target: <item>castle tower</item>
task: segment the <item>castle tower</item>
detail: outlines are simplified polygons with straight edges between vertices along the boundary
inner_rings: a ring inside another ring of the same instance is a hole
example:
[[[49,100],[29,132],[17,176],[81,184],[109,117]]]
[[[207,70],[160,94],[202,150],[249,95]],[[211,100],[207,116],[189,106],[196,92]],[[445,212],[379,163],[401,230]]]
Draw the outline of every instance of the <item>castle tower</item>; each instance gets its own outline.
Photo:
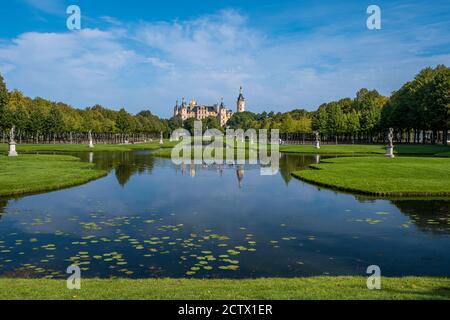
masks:
[[[237,100],[237,111],[238,113],[245,112],[245,99],[243,95],[243,89],[241,85],[240,89],[240,93]]]
[[[179,110],[178,99],[176,102],[176,106],[174,108],[174,116],[175,118],[178,114]]]

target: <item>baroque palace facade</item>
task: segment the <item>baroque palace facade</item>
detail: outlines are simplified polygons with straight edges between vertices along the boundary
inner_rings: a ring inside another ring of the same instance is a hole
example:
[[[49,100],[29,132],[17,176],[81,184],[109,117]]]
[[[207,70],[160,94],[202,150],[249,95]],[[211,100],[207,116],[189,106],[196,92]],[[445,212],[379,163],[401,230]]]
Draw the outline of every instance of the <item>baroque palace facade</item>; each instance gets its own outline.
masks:
[[[190,118],[194,118],[197,120],[201,120],[205,119],[209,117],[213,117],[217,118],[221,126],[225,127],[227,123],[232,116],[233,115],[233,111],[227,108],[224,103],[222,98],[221,103],[210,106],[198,104],[196,100],[192,99],[188,105],[183,97],[181,105],[179,105],[177,100],[176,106],[174,108],[174,116],[179,117],[182,121],[186,120]],[[239,95],[237,101],[237,108],[236,113],[245,112],[245,99],[243,95],[243,91],[241,86]]]

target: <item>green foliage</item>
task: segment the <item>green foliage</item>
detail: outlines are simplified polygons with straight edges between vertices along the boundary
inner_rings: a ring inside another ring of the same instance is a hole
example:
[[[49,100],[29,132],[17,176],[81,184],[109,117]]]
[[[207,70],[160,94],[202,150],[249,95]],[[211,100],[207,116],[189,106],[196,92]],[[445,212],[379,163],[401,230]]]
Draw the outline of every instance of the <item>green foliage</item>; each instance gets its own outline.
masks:
[[[395,128],[396,132],[443,131],[445,135],[450,128],[450,69],[442,64],[434,68],[425,68],[411,81],[404,85],[389,98],[380,95],[376,90],[360,89],[354,99],[347,98],[322,104],[314,113],[299,108],[285,113],[264,112],[259,114],[249,112],[235,113],[226,126],[235,129],[279,129],[282,134],[310,133],[314,130],[327,135],[353,137],[370,137],[374,135],[383,135],[389,127]],[[40,98],[30,99],[18,91],[9,92],[0,74],[0,130],[6,131],[14,124],[20,133],[37,134],[49,134],[86,132],[90,130],[101,133],[140,133],[157,134],[161,131],[165,133],[183,127],[192,132],[194,118],[183,121],[175,116],[169,120],[162,120],[148,111],[143,111],[134,116],[123,109],[119,111],[110,110],[98,105],[82,110],[75,109],[63,103],[56,103]],[[216,118],[208,118],[203,121],[203,129],[210,128],[221,129]]]
[[[120,133],[128,133],[132,131],[133,125],[133,119],[131,115],[124,109],[122,107],[118,113],[116,119],[116,125]]]
[[[435,68],[424,68],[412,81],[407,83],[397,91],[393,93],[389,101],[382,112],[381,121],[382,127],[386,128],[391,126],[399,130],[411,130],[422,131],[427,130],[447,132],[450,128],[450,68],[440,65]]]
[[[236,129],[240,129],[247,130],[253,128],[257,128],[258,126],[257,119],[257,115],[251,112],[244,112],[240,113],[237,113],[233,114],[232,118],[228,121],[227,125],[231,128]]]
[[[91,130],[98,133],[137,133],[156,134],[162,131],[166,133],[169,131],[168,122],[159,118],[148,111],[143,111],[134,116],[128,113],[123,109],[116,111],[98,105],[82,110],[74,108],[64,103],[58,102],[54,102],[38,97],[34,99],[24,96],[20,91],[14,90],[9,93],[0,74],[0,130],[5,131],[10,129],[12,125],[15,125],[18,133],[31,135],[42,134],[53,136],[63,133],[85,133]]]
[[[286,113],[277,113],[269,112],[271,113],[264,112],[260,114],[250,113],[252,112],[235,113],[226,125],[233,129],[241,129],[245,130],[252,129],[278,129],[282,133],[311,133],[311,113],[302,109],[296,109]]]

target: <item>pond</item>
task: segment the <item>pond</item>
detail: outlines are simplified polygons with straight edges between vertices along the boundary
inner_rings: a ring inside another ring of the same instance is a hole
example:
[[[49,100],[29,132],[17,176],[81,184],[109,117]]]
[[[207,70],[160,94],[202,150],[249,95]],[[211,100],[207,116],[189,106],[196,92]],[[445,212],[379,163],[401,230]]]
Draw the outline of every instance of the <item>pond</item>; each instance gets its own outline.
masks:
[[[290,173],[320,160],[318,156],[282,155],[279,175],[262,177],[258,166],[175,166],[169,159],[155,158],[148,152],[141,152],[78,154],[85,161],[93,161],[98,167],[109,170],[109,176],[78,187],[14,199],[0,199],[0,276],[21,277],[66,278],[66,268],[74,263],[81,267],[83,277],[120,277],[137,278],[170,277],[223,278],[293,277],[325,275],[364,275],[368,266],[379,265],[384,276],[426,275],[431,276],[450,276],[450,200],[375,200],[319,188],[291,177]]]

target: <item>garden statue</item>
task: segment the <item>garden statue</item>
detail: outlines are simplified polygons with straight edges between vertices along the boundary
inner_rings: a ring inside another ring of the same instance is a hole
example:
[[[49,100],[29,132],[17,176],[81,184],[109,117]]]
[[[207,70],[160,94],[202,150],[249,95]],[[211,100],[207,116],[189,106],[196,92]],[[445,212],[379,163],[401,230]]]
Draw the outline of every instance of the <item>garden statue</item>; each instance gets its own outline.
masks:
[[[316,149],[320,149],[320,136],[319,132],[315,131],[317,132],[314,132],[315,138],[314,146]]]
[[[389,145],[386,147],[387,151],[385,156],[390,158],[394,158],[394,146],[393,142],[394,134],[394,130],[393,128],[389,128],[388,138],[389,142]]]
[[[161,144],[165,143],[163,141],[163,133],[161,130],[160,143]]]
[[[89,148],[92,148],[90,149],[94,148],[93,140],[92,136],[92,132],[90,129],[88,133],[89,144]]]
[[[15,132],[15,126],[12,126],[10,133],[9,151],[8,154],[9,157],[14,157],[18,156],[18,154],[16,150],[16,143],[14,138]]]

